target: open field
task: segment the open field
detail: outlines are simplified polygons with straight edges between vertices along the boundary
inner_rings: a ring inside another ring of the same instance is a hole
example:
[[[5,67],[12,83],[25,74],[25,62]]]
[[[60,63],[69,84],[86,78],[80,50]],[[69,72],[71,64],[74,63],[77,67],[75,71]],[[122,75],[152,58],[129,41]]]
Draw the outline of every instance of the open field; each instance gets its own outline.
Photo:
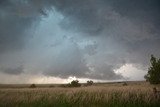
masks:
[[[156,85],[158,86],[149,85],[149,83],[143,82],[129,82],[128,81],[127,86],[123,86],[122,83],[98,83],[93,85],[93,86],[74,88],[67,88],[59,87],[59,85],[55,85],[55,86],[50,84],[46,85],[36,85],[39,87],[35,88],[28,88],[29,85],[0,85],[0,107],[156,107],[160,106],[160,98],[159,96],[154,94],[152,90],[153,87],[157,87],[157,89],[160,89],[160,86]]]

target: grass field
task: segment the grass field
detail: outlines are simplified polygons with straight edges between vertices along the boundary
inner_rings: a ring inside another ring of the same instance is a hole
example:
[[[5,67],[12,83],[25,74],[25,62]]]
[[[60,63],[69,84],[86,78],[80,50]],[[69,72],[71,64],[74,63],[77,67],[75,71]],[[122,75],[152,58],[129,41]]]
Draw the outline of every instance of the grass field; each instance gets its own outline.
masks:
[[[49,87],[52,85],[36,85],[39,87],[35,88],[26,88],[30,85],[0,85],[0,107],[160,107],[160,97],[156,96],[155,95],[152,90],[153,87],[157,87],[157,89],[160,89],[160,86],[157,86],[149,85],[149,83],[143,82],[129,82],[128,81],[127,86],[123,86],[122,83],[105,83],[101,84],[99,83],[93,85],[93,86],[74,88],[63,88],[58,86],[60,85],[55,85],[55,87]]]

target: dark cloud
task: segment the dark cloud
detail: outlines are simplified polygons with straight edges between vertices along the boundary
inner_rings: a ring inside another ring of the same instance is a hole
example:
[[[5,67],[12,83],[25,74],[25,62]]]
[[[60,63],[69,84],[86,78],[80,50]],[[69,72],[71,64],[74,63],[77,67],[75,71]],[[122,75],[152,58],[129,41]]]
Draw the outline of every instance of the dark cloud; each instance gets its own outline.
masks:
[[[70,76],[73,76],[82,77],[86,74],[83,74],[89,70],[87,66],[86,65],[84,58],[83,60],[83,55],[77,46],[77,45],[72,42],[68,41],[69,42],[65,43],[65,47],[61,49],[59,54],[55,57],[56,56],[52,56],[54,57],[52,63],[51,61],[51,66],[43,73],[47,75],[57,76],[62,78],[66,78]]]
[[[154,53],[159,55],[158,46],[159,48],[160,44],[158,42],[159,37],[160,39],[159,32],[160,34],[159,29],[160,27],[158,23],[160,23],[159,18],[160,20],[159,10],[160,2],[157,0],[140,0],[142,1],[136,0],[133,1],[125,0],[120,1],[116,0],[98,0],[100,1],[94,0],[87,0],[78,1],[78,2],[73,0],[67,1],[65,1],[61,0],[55,3],[58,3],[54,5],[64,16],[65,17],[61,24],[63,28],[69,29],[73,30],[73,29],[84,32],[88,33],[87,35],[91,36],[93,35],[100,36],[104,35],[106,36],[110,36],[115,39],[117,43],[123,45],[123,48],[128,49],[127,51],[131,52],[133,54],[137,55],[136,53],[140,54],[138,56],[144,56],[140,59],[145,58],[140,62],[143,62],[149,54]],[[128,56],[131,57],[132,60],[132,56]],[[138,57],[136,58],[138,61]],[[142,53],[145,52],[147,53]]]
[[[41,3],[44,3],[40,1],[39,2],[35,1],[35,0],[31,2],[30,0],[23,0],[25,1],[17,0],[15,1],[11,0],[1,0],[0,5],[0,53],[2,53],[11,50],[15,50],[24,48],[24,46],[28,39],[32,38],[32,34],[29,33],[30,28],[32,28],[32,25],[38,21],[39,21],[41,15],[45,15],[44,7],[47,5]]]
[[[107,57],[105,56],[100,58],[100,57],[95,58],[94,55],[98,53],[96,52],[97,46],[96,42],[93,42],[93,44],[89,44],[84,47],[84,50],[79,48],[78,44],[74,41],[72,41],[73,38],[70,39],[66,39],[64,43],[65,47],[61,48],[59,48],[60,50],[58,51],[60,51],[58,55],[53,56],[53,58],[48,69],[47,68],[44,72],[45,75],[49,75],[56,76],[62,78],[67,78],[70,76],[75,76],[79,78],[88,78],[106,80],[112,80],[121,79],[124,77],[120,74],[117,74],[113,71],[123,65],[120,63],[124,63],[120,59],[116,57],[111,55]],[[89,60],[91,59],[85,57],[85,55],[89,55],[92,60]],[[115,65],[110,64],[112,63],[115,63]],[[119,65],[120,64],[122,65]]]
[[[96,54],[97,52],[97,50],[96,50],[98,46],[98,45],[95,41],[93,44],[89,44],[84,47],[84,52],[85,52],[91,56],[92,55]]]
[[[35,44],[44,54],[40,54],[40,51],[35,52],[37,48],[33,51],[33,50],[26,51],[25,46],[29,44],[30,39],[34,40],[39,41],[38,37],[34,38],[35,34],[29,30],[35,30],[33,26],[37,27],[43,16],[47,17],[51,13],[57,12],[62,15],[61,21],[58,23],[62,31],[60,32],[71,32],[72,36],[78,32],[77,40],[75,35],[73,38],[69,39],[70,35],[65,37],[62,41],[54,42],[50,46],[49,44],[50,48],[54,48],[55,50],[51,59],[45,59],[49,60],[48,65],[43,71],[44,74],[47,75],[57,76],[62,78],[66,78],[69,76],[73,76],[89,78],[100,79],[118,79],[123,78],[120,74],[116,74],[114,71],[119,68],[123,65],[128,63],[135,64],[140,64],[144,66],[147,66],[150,54],[155,54],[156,56],[160,56],[160,49],[159,51],[160,43],[159,44],[160,37],[160,33],[159,29],[160,21],[159,22],[160,16],[159,12],[160,10],[160,4],[159,0],[136,0],[132,1],[128,0],[22,0],[0,0],[0,54],[10,53],[16,51],[24,51],[35,55],[30,55],[30,59],[34,58],[39,63],[43,62],[39,56],[44,56],[45,52],[50,49],[44,47],[39,48],[41,46],[41,42],[36,42]],[[21,67],[13,67],[3,68],[3,72],[11,74],[16,74],[23,73],[24,68],[20,66]],[[1,54],[0,64],[4,66],[3,61],[10,61],[8,57],[2,58]],[[21,54],[22,59],[29,61],[25,54],[23,59]],[[83,40],[89,43],[87,44],[82,42]],[[50,35],[56,37],[56,33],[52,35]],[[57,32],[57,31],[53,29],[53,32]],[[91,45],[88,41],[92,41]],[[42,36],[47,38],[47,36],[45,35]],[[30,48],[35,46],[28,45],[30,46]],[[40,40],[43,41],[44,37]],[[35,65],[29,64],[36,67],[35,63]],[[46,30],[46,35],[48,33]],[[39,57],[36,59],[35,57]]]
[[[90,33],[90,35],[100,35],[101,31],[113,29],[113,27],[117,26],[117,24],[121,23],[126,19],[136,24],[140,23],[141,24],[147,23],[151,23],[158,26],[160,15],[158,14],[160,9],[159,6],[160,2],[157,0],[152,0],[154,1],[148,0],[143,0],[139,1],[135,0],[135,1],[124,0],[120,1],[114,0],[84,0],[78,1],[74,0],[66,1],[60,0],[56,2],[55,3],[54,5],[58,11],[65,15],[63,16],[65,17],[62,23],[62,27],[67,29],[76,30],[74,31],[80,30],[84,32]],[[153,33],[155,29],[151,29]],[[126,25],[127,23],[124,22]]]
[[[1,68],[0,72],[1,70],[1,72],[13,75],[18,75],[24,72],[24,67],[21,65],[19,66],[15,68],[16,67],[10,68]]]
[[[67,1],[61,0],[52,0],[54,1],[46,0],[27,0],[21,1],[19,0],[15,1],[8,0],[4,1],[1,1],[0,5],[1,11],[0,19],[1,25],[0,29],[1,35],[1,50],[5,50],[13,48],[13,49],[23,45],[29,35],[25,31],[30,28],[34,21],[37,21],[40,15],[46,15],[46,11],[54,7],[58,11],[64,15],[64,18],[60,25],[64,28],[78,31],[80,30],[84,32],[91,33],[88,35],[100,35],[104,30],[113,31],[119,33],[123,33],[117,31],[117,29],[122,30],[126,28],[124,25],[127,24],[131,24],[126,22],[126,20],[133,21],[134,24],[126,27],[132,27],[128,29],[130,29],[140,22],[137,29],[141,28],[145,30],[148,29],[150,30],[146,32],[154,33],[158,32],[154,30],[159,28],[159,21],[160,15],[158,14],[159,10],[159,1],[155,0],[151,1],[152,0],[131,1],[125,0],[119,1],[115,0],[109,1],[111,0],[80,0],[82,1],[72,0]],[[121,36],[121,34],[116,34],[117,36]],[[144,28],[145,25],[146,27],[148,22],[148,27]],[[126,30],[123,35],[127,34]],[[134,31],[127,31],[132,33]],[[157,25],[156,28],[153,26]],[[150,23],[153,24],[154,25],[150,25]],[[134,34],[130,36],[135,36]]]

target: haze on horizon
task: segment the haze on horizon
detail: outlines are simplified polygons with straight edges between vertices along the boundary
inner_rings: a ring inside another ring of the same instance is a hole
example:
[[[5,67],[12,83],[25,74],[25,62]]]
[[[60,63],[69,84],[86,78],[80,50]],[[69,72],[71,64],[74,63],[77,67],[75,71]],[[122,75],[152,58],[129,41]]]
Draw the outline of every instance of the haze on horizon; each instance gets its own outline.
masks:
[[[151,53],[157,57],[160,57],[160,2],[159,0],[0,0],[0,83],[66,83],[74,79],[78,79],[82,82],[90,79],[96,81],[108,81],[131,80],[144,80],[144,76],[147,72],[149,65],[149,61]]]

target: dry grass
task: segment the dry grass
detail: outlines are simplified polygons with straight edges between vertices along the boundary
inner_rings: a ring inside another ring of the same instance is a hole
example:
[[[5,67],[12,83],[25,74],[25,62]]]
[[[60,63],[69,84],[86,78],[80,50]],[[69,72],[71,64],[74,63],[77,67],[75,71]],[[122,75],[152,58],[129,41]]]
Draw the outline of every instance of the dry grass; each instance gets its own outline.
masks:
[[[104,84],[97,84],[94,86],[87,87],[73,88],[61,88],[57,87],[51,88],[33,88],[35,89],[27,88],[1,88],[0,91],[0,106],[9,107],[13,106],[12,107],[16,106],[17,107],[21,106],[32,107],[44,107],[48,106],[55,107],[59,106],[64,107],[78,107],[76,106],[83,107],[101,107],[105,106],[114,107],[116,106],[121,107],[119,106],[126,107],[130,106],[135,107],[144,107],[148,106],[149,107],[160,106],[160,98],[155,97],[154,92],[153,94],[152,88],[155,86],[150,85],[147,83],[142,83],[138,82],[140,83],[129,83],[129,85],[128,86],[124,86],[120,83]]]

